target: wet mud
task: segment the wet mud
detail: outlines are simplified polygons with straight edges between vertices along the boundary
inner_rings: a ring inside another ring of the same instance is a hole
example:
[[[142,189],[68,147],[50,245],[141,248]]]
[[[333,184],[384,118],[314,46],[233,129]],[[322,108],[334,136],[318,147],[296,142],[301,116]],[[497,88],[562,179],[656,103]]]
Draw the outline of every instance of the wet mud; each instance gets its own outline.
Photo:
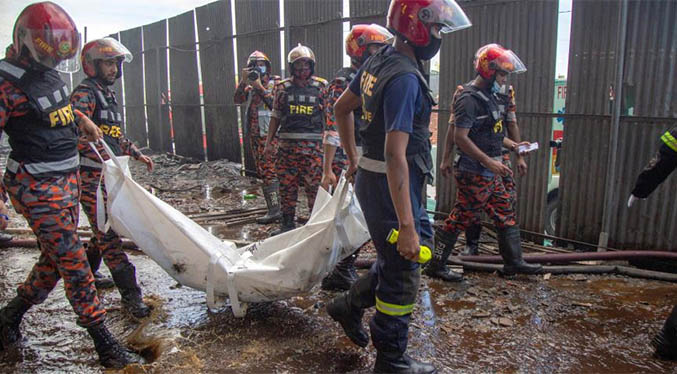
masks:
[[[520,276],[508,280],[495,274],[469,273],[463,283],[449,284],[423,277],[409,332],[409,351],[412,356],[434,362],[441,373],[466,373],[489,372],[512,373],[595,373],[677,372],[677,364],[654,359],[649,343],[676,302],[677,284],[612,276]],[[246,318],[234,318],[228,307],[218,310],[207,310],[205,293],[179,285],[151,260],[140,252],[130,251],[128,255],[137,268],[137,274],[146,302],[154,307],[152,316],[139,322],[121,309],[119,293],[114,289],[101,292],[100,297],[108,312],[107,323],[114,335],[141,353],[149,362],[145,365],[125,368],[124,373],[228,373],[371,372],[375,358],[373,346],[363,349],[353,345],[326,313],[324,307],[336,294],[315,288],[310,294],[282,301],[250,305]],[[102,373],[92,342],[84,329],[78,327],[60,281],[45,303],[34,307],[27,313],[21,326],[23,337],[17,346],[0,353],[0,373]],[[262,197],[246,201],[243,194],[258,194],[257,180],[239,177],[228,164],[191,165],[164,156],[157,165],[167,171],[149,176],[138,174],[138,181],[187,214],[265,206]],[[0,250],[0,304],[4,304],[15,295],[16,286],[24,279],[39,255],[37,249],[9,248]],[[224,238],[250,241],[265,238],[276,225],[249,224],[231,227],[215,221],[204,225],[215,235]],[[12,227],[26,226],[14,213]],[[367,323],[373,312],[369,310],[363,319]],[[374,256],[367,249],[360,256]]]

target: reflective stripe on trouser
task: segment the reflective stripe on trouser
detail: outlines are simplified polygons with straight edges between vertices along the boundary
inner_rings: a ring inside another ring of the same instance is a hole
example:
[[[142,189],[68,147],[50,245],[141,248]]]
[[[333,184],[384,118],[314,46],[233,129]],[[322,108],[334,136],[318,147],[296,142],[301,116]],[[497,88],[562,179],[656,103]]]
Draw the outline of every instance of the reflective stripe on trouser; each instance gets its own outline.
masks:
[[[81,168],[81,197],[80,202],[87,217],[93,234],[90,244],[93,248],[99,251],[105,264],[113,272],[130,262],[122,247],[122,241],[118,234],[110,228],[107,233],[101,232],[98,228],[96,211],[97,207],[96,198],[96,192],[101,174],[101,170]],[[107,199],[105,188],[103,188],[104,198]]]
[[[275,164],[271,156],[267,157],[264,151],[265,148],[266,138],[256,135],[252,135],[250,138],[254,155],[257,172],[265,185],[272,185],[277,179]],[[278,146],[278,142],[276,138],[272,138],[271,145],[273,148],[273,154],[277,153]]]
[[[677,152],[677,139],[672,135],[670,131],[667,131],[662,135],[661,140],[670,148],[674,151]]]
[[[76,232],[79,212],[77,203],[78,197],[78,172],[73,172],[58,176],[36,179],[21,169],[17,174],[6,172],[4,179],[4,183],[16,211],[24,216],[39,242],[41,255],[24,282],[17,289],[18,296],[31,304],[39,304],[43,302],[56,285],[59,279],[63,278],[66,296],[78,317],[77,324],[84,327],[94,326],[105,319],[105,311],[97,296],[93,278],[85,252]]]
[[[300,140],[296,141],[280,140],[276,165],[277,173],[280,184],[280,197],[282,213],[285,215],[295,215],[298,196],[298,192],[300,185],[304,188],[307,197],[309,210],[312,210],[313,204],[320,184],[322,172],[322,154],[321,141],[308,141]]]
[[[377,251],[377,260],[370,270],[366,277],[374,277],[371,288],[359,287],[366,279],[359,279],[351,289],[349,296],[351,300],[359,300],[363,305],[367,304],[365,298],[372,296],[377,310],[370,322],[370,328],[373,344],[379,351],[399,355],[406,351],[409,320],[416,298],[420,277],[419,264],[405,259],[397,252],[396,246],[385,242],[390,229],[398,227],[397,216],[390,195],[386,175],[372,172],[359,168],[357,173],[355,187],[357,196],[365,216],[369,231]],[[422,202],[421,195],[424,181],[424,177],[417,167],[409,166],[410,183],[410,196],[417,232],[421,234]]]
[[[516,217],[511,198],[499,176],[489,177],[462,171],[456,171],[455,176],[457,188],[456,200],[452,211],[445,221],[445,231],[460,233],[470,226],[480,223],[482,212],[486,212],[487,216],[494,221],[495,227],[502,228],[516,225]]]

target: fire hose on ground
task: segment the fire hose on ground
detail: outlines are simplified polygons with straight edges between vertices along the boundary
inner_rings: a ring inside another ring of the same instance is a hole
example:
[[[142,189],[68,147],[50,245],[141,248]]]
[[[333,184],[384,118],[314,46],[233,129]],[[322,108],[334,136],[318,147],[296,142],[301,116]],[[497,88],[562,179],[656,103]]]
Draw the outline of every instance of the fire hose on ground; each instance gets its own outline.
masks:
[[[677,253],[666,251],[619,251],[617,252],[589,252],[558,254],[532,255],[528,254],[524,256],[525,261],[532,263],[541,263],[545,264],[556,263],[566,263],[584,261],[617,261],[641,259],[662,259],[677,260]],[[672,282],[677,282],[677,274],[633,268],[628,266],[616,265],[558,265],[556,266],[544,266],[541,274],[615,274],[639,278]],[[446,262],[451,265],[462,266],[465,271],[495,272],[501,270],[503,261],[501,256],[480,255],[476,256],[453,256]],[[362,269],[371,267],[374,260],[356,260],[355,266]]]

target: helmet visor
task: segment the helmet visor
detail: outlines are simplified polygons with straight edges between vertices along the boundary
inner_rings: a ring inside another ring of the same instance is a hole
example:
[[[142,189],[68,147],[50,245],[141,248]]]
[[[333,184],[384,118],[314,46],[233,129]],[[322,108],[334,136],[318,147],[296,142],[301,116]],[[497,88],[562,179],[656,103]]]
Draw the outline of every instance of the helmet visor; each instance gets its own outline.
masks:
[[[117,40],[109,36],[98,41],[96,45],[89,49],[85,52],[88,58],[92,61],[101,59],[104,60],[115,58],[122,58],[124,62],[132,62],[133,56],[129,50],[121,43]]]
[[[516,74],[526,72],[526,67],[524,64],[514,52],[510,50],[505,50],[502,54],[495,59],[491,61],[490,66],[493,70],[502,71],[507,73]]]
[[[55,29],[41,30],[27,29],[27,36],[24,40],[25,45],[31,54],[31,56],[35,61],[48,68],[57,70],[65,73],[79,71],[79,62],[77,58],[81,46],[79,36],[77,31],[65,29],[66,30]]]
[[[457,3],[453,0],[435,0],[428,6],[419,10],[419,19],[428,24],[438,24],[441,26],[440,31],[442,33],[449,33],[470,27],[472,24],[465,13]]]
[[[366,42],[367,45],[372,44],[392,44],[394,40],[394,35],[388,30],[384,27],[380,25],[372,23],[368,26],[370,30],[374,30],[374,33],[370,33],[368,40]]]

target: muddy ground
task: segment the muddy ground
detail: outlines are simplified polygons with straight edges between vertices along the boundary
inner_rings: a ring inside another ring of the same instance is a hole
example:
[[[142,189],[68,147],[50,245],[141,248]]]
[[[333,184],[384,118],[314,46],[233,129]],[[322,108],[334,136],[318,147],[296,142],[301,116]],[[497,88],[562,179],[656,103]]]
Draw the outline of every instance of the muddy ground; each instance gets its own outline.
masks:
[[[677,285],[615,276],[527,276],[507,280],[495,274],[469,273],[461,284],[447,284],[424,277],[410,330],[410,354],[434,362],[441,372],[562,373],[582,373],[677,372],[677,364],[653,359],[648,344],[676,301]],[[153,363],[125,369],[130,373],[253,373],[342,372],[365,373],[371,370],[375,357],[373,346],[363,349],[353,345],[326,314],[324,307],[334,294],[316,288],[308,295],[283,301],[252,305],[244,319],[235,318],[228,308],[208,312],[204,293],[180,286],[149,258],[136,251],[130,251],[146,301],[155,307],[153,315],[144,321],[137,321],[121,310],[118,291],[102,291],[101,298],[108,311],[108,324],[113,332],[141,351]],[[63,287],[58,285],[46,302],[31,309],[21,326],[24,337],[16,348],[0,354],[0,373],[101,372],[92,343],[84,330],[76,326],[74,314],[64,296]],[[163,155],[156,155],[157,171],[149,175],[138,164],[132,169],[137,180],[166,201],[188,214],[264,206],[263,197],[245,201],[244,194],[258,193],[257,180],[240,177],[237,166],[224,162],[195,163]],[[16,285],[24,279],[39,254],[36,249],[0,249],[0,305],[14,296]],[[262,239],[275,227],[249,224],[234,227],[214,221],[206,224],[218,237],[248,241]],[[12,227],[25,227],[25,221],[12,212]],[[80,225],[88,226],[84,216]],[[363,256],[374,256],[367,250]]]

